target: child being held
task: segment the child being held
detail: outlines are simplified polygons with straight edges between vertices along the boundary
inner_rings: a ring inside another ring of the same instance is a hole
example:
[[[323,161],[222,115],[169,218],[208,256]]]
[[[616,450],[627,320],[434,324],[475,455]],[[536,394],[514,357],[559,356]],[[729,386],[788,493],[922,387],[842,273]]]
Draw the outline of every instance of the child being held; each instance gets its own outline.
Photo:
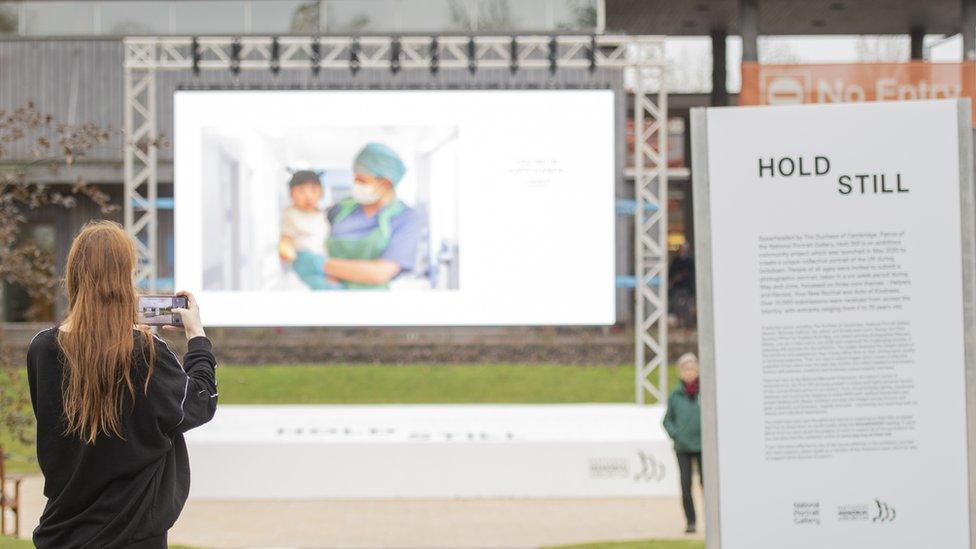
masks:
[[[330,282],[325,275],[323,267],[326,258],[325,249],[325,242],[329,234],[330,228],[324,211],[318,208],[318,204],[323,195],[321,180],[316,172],[308,170],[295,171],[289,182],[291,205],[283,211],[281,219],[281,233],[278,249],[281,260],[292,261],[294,270],[301,280],[312,289],[316,290],[337,288],[341,285]]]

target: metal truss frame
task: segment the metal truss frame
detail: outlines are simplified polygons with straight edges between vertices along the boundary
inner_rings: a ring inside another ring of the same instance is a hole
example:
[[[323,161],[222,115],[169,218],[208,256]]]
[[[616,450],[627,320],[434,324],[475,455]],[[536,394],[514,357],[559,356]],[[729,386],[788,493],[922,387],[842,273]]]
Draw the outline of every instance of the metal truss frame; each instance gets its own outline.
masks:
[[[156,71],[151,69],[135,69],[128,66],[131,55],[146,59],[156,58],[156,43],[131,44],[127,41],[125,46],[124,93],[125,104],[123,121],[124,137],[123,165],[124,175],[124,226],[136,242],[138,260],[135,276],[136,283],[152,291],[156,290],[157,272],[157,198],[158,186],[157,159],[158,149],[157,145]]]
[[[461,36],[181,37],[136,37],[124,39],[125,103],[124,183],[125,187],[125,228],[138,240],[139,264],[135,278],[142,286],[154,291],[157,277],[157,123],[156,72],[161,71],[283,71],[350,71],[353,76],[361,69],[384,69],[395,73],[408,70],[445,71],[466,70],[473,74],[481,70],[523,71],[608,68],[623,71],[634,118],[632,144],[633,169],[624,170],[634,181],[635,368],[636,402],[642,404],[648,394],[657,402],[664,402],[667,392],[667,190],[668,186],[666,61],[663,38],[644,36],[573,35],[559,36],[478,36]]]

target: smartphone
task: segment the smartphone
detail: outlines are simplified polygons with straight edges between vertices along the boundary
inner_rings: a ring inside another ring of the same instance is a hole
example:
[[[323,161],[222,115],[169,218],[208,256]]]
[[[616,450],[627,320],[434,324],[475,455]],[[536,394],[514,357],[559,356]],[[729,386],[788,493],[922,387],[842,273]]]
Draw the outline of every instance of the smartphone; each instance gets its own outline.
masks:
[[[182,326],[182,319],[180,315],[172,312],[172,308],[188,308],[188,303],[187,298],[183,296],[163,295],[145,295],[139,297],[138,308],[139,323],[149,325],[167,325]]]

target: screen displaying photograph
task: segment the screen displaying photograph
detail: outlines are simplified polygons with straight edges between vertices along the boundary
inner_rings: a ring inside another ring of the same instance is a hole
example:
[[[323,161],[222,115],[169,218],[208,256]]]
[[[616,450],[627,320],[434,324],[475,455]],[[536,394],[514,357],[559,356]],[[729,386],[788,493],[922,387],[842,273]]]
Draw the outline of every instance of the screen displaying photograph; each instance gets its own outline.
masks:
[[[155,325],[170,325],[181,324],[182,320],[179,314],[172,312],[174,308],[187,308],[187,301],[185,297],[177,296],[140,296],[137,305],[138,321],[140,324]]]
[[[457,170],[458,128],[449,126],[342,127],[322,125],[265,131],[259,128],[229,129],[217,126],[203,127],[202,146],[204,203],[215,207],[218,215],[203,218],[203,290],[246,291],[332,291],[365,289],[400,290],[458,290]],[[360,265],[360,272],[325,272],[326,259],[374,261],[374,265]]]
[[[215,325],[470,325],[609,324],[614,322],[614,268],[615,96],[612,90],[374,90],[365,91],[204,90],[177,92],[175,99],[175,284],[206,301],[205,322]]]

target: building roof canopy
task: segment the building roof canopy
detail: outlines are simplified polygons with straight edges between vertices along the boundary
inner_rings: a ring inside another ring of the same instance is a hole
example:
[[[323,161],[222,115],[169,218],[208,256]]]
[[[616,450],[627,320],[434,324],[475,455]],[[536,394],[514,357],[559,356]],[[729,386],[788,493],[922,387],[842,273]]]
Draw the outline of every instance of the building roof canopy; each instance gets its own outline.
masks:
[[[962,18],[962,0],[758,0],[759,20],[759,34],[766,35],[908,34],[911,28],[917,27],[929,34],[955,34],[959,32]],[[739,34],[739,0],[606,0],[606,31],[633,34],[672,35],[706,35],[717,29],[725,29],[728,34]]]

